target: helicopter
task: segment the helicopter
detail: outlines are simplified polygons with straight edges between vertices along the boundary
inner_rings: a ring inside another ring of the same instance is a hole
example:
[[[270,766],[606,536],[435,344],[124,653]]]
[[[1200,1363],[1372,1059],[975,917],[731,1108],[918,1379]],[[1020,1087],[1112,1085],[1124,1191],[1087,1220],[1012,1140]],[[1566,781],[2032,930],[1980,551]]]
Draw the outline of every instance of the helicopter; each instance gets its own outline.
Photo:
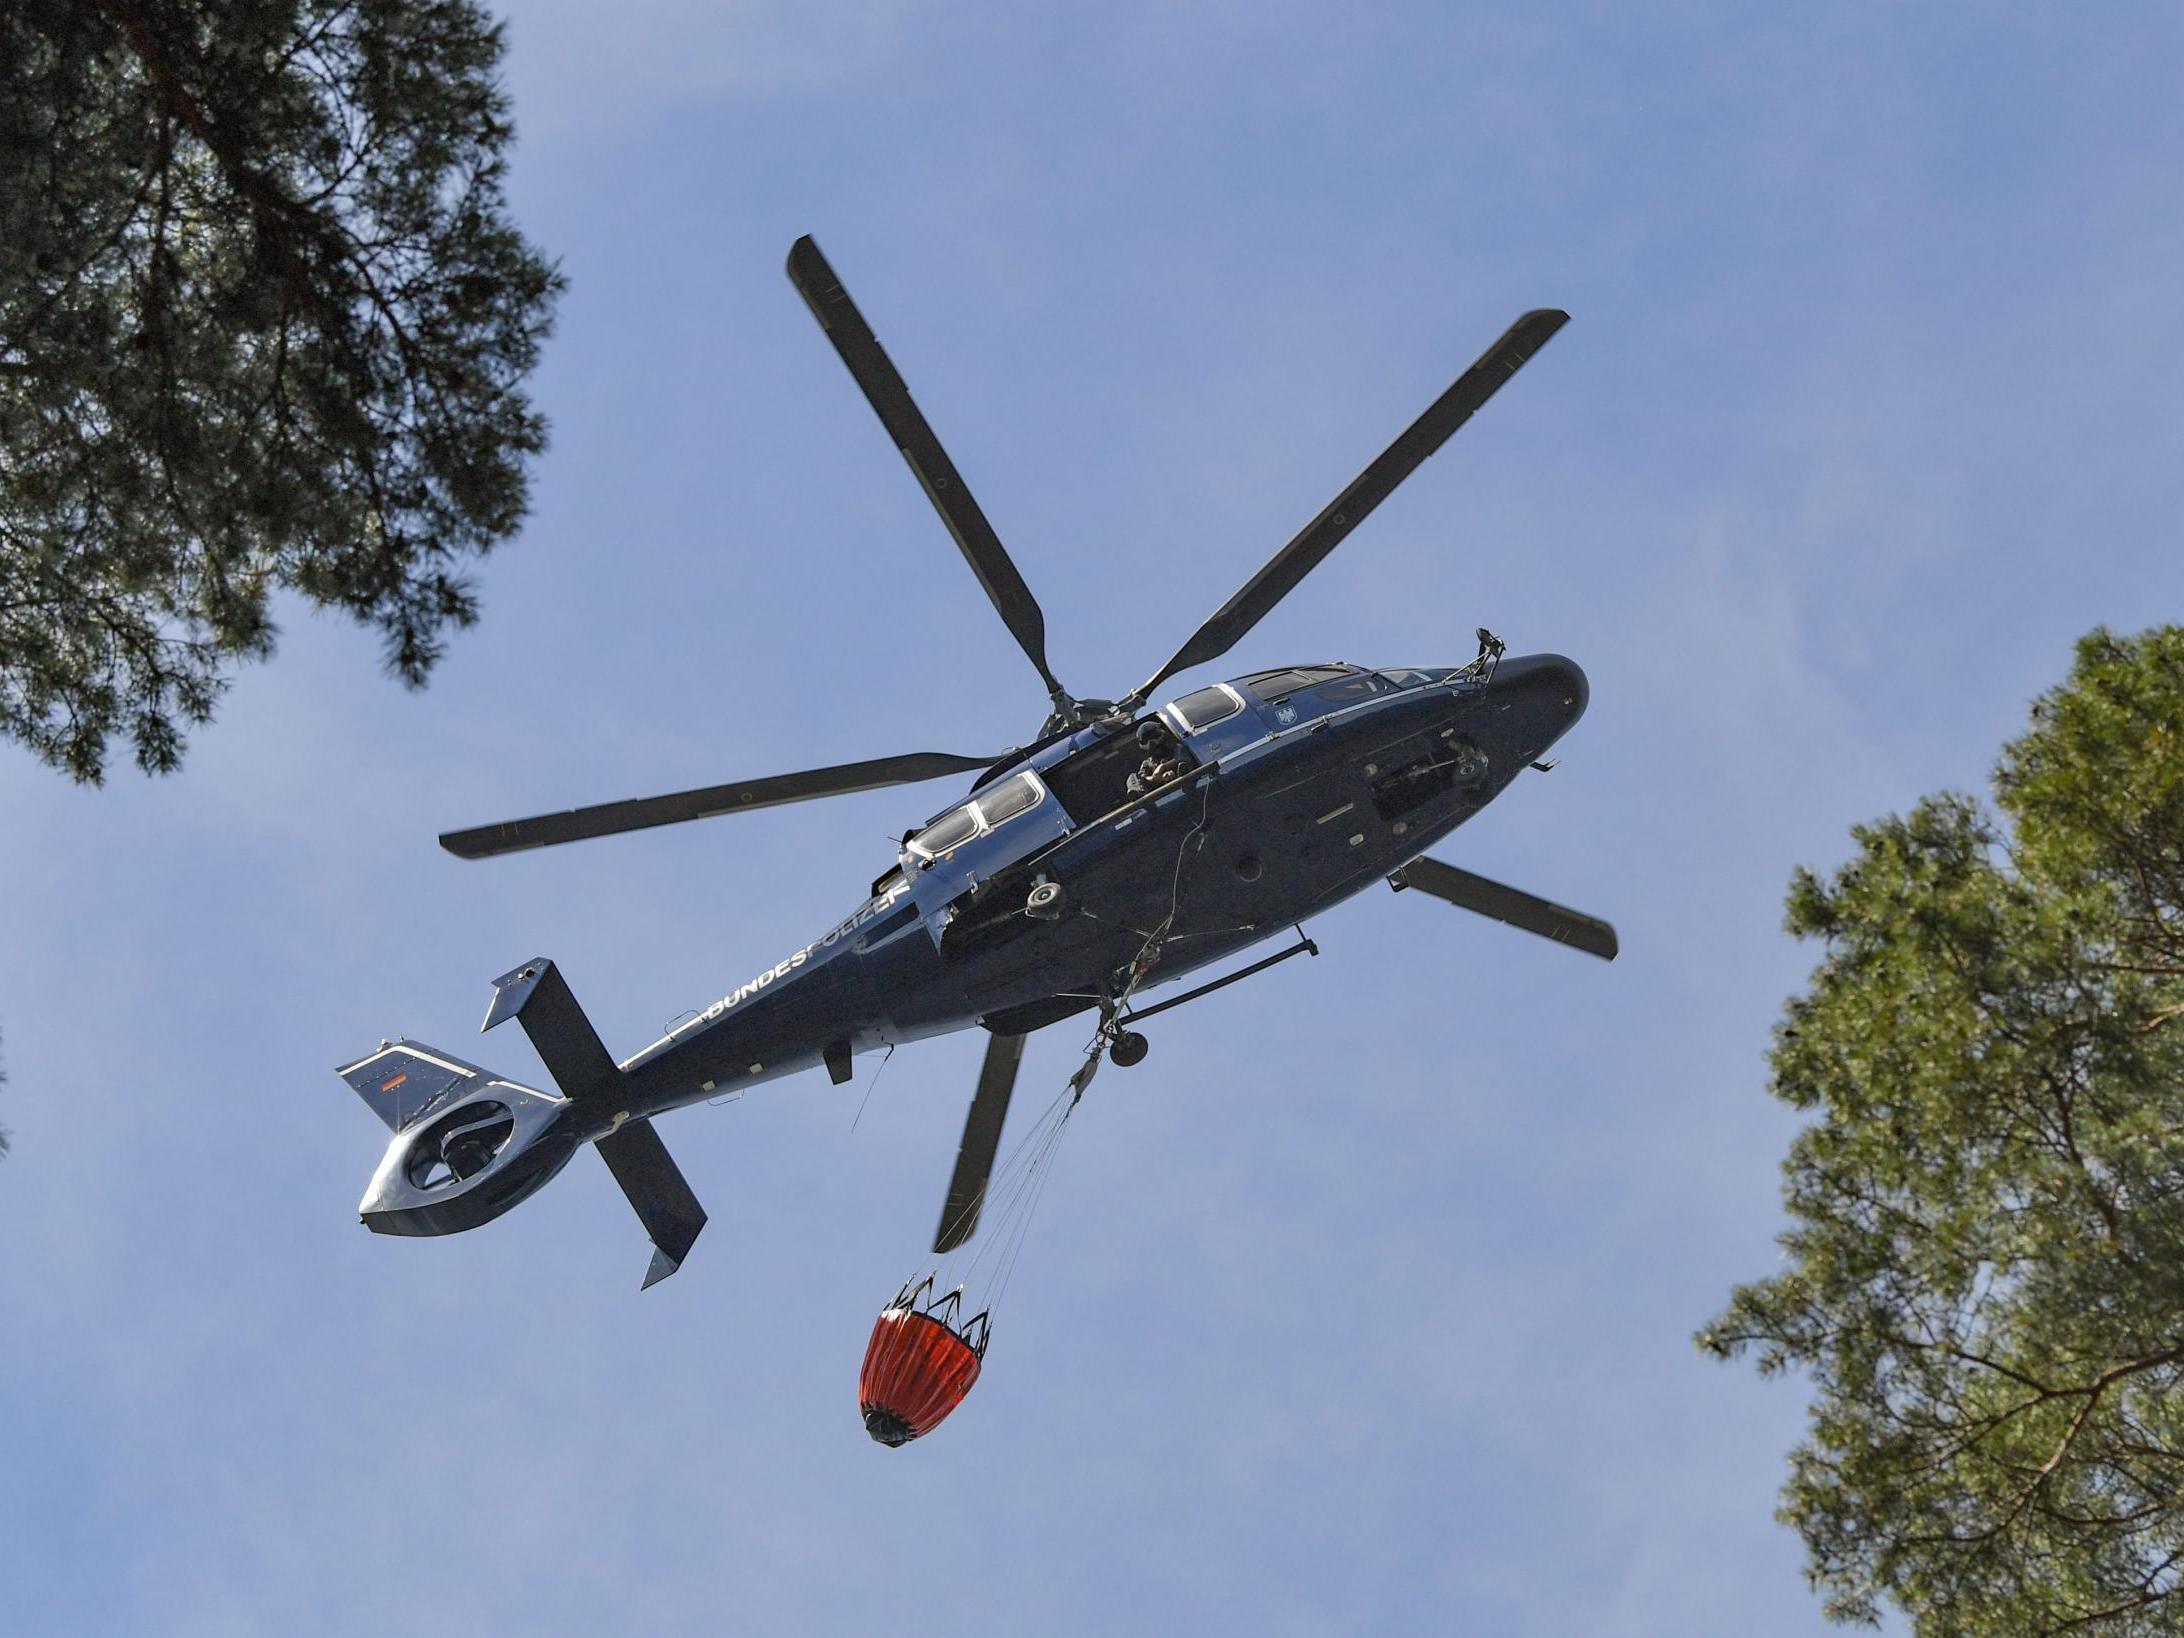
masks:
[[[556,1087],[538,1091],[421,1042],[390,1041],[337,1071],[393,1133],[358,1209],[365,1226],[385,1235],[444,1235],[484,1225],[538,1191],[586,1144],[597,1148],[653,1243],[646,1289],[682,1266],[707,1217],[654,1127],[656,1115],[820,1066],[844,1084],[858,1055],[977,1026],[989,1036],[935,1238],[936,1254],[959,1247],[975,1232],[1028,1035],[1071,1016],[1095,1015],[1093,1046],[1073,1082],[1080,1096],[1102,1056],[1125,1068],[1148,1055],[1140,1022],[1316,948],[1302,923],[1382,881],[1612,960],[1619,944],[1609,923],[1425,856],[1425,849],[1490,804],[1578,721],[1590,698],[1584,671],[1559,654],[1512,655],[1482,627],[1475,657],[1460,665],[1372,668],[1344,662],[1290,666],[1205,685],[1145,709],[1169,678],[1222,657],[1568,322],[1561,310],[1528,311],[1142,684],[1115,700],[1072,696],[1047,663],[1044,613],[863,316],[812,238],[792,245],[786,271],[894,442],[1048,695],[1048,715],[1030,743],[997,755],[903,754],[451,831],[439,843],[465,860],[972,772],[965,795],[901,838],[896,858],[849,917],[625,1059],[611,1057],[553,961],[533,958],[498,978],[482,1030],[517,1020]],[[1137,1006],[1139,992],[1224,960],[1290,928],[1297,942],[1153,1007]]]

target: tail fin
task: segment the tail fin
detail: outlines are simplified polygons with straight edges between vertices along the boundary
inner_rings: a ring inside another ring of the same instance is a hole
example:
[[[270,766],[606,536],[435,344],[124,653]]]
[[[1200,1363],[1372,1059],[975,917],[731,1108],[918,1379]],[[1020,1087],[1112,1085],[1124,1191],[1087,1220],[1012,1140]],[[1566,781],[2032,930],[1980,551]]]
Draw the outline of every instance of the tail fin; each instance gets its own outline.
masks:
[[[336,1071],[391,1131],[404,1130],[433,1107],[474,1082],[495,1080],[491,1073],[435,1048],[428,1049],[407,1041],[392,1043],[382,1041],[375,1052]]]
[[[599,1095],[620,1074],[553,963],[541,957],[495,980],[495,997],[482,1029],[489,1029],[511,1017],[517,1017],[564,1096],[572,1100]],[[447,1052],[407,1041],[381,1041],[378,1050],[336,1071],[391,1130],[400,1131],[456,1093],[500,1078]]]

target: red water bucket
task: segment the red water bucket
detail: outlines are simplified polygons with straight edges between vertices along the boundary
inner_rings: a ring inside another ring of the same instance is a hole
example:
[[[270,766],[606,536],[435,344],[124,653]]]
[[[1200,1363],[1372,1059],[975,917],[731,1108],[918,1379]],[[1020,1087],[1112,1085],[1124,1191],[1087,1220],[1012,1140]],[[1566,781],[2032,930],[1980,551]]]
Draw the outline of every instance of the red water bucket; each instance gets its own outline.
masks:
[[[929,1302],[931,1278],[914,1287],[908,1287],[878,1316],[869,1343],[859,1381],[859,1402],[866,1428],[876,1441],[897,1447],[930,1432],[964,1400],[980,1374],[987,1337],[987,1317],[982,1313],[960,1327],[954,1323],[961,1292],[954,1292],[937,1302]]]

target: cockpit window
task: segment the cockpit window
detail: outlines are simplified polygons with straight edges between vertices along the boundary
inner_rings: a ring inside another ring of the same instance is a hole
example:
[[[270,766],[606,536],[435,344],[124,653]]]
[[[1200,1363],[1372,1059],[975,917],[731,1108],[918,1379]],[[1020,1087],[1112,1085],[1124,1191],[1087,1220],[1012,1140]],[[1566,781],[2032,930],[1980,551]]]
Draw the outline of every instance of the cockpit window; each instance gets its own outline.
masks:
[[[1387,668],[1379,671],[1380,676],[1399,687],[1408,687],[1431,683],[1436,680],[1436,673],[1416,668]]]
[[[1041,796],[1038,782],[1028,774],[1019,774],[993,790],[981,795],[975,804],[987,828],[991,828],[1035,805]]]
[[[975,811],[970,804],[965,804],[934,821],[910,840],[908,845],[911,851],[930,859],[955,848],[975,836],[979,828]]]
[[[1234,714],[1242,708],[1240,700],[1226,687],[1215,685],[1192,692],[1172,702],[1169,708],[1180,721],[1186,732],[1194,734]]]
[[[1350,675],[1344,667],[1300,667],[1259,674],[1246,680],[1248,684],[1261,698],[1270,702],[1305,688]]]
[[[1373,673],[1359,673],[1344,678],[1321,689],[1316,696],[1322,702],[1332,704],[1365,697],[1384,690],[1388,686]]]
[[[944,814],[909,839],[906,845],[913,855],[928,862],[1037,805],[1044,791],[1035,775],[1020,773],[982,793],[978,798]]]

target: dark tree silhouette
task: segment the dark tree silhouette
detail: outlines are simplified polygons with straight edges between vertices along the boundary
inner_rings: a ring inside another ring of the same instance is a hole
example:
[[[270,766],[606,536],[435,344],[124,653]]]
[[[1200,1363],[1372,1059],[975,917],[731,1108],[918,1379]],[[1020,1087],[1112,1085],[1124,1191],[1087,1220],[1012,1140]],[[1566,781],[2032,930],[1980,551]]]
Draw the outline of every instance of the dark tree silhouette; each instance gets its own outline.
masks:
[[[501,32],[471,0],[12,0],[0,14],[0,729],[81,781],[102,778],[111,736],[125,735],[146,771],[175,766],[186,726],[206,722],[235,665],[272,652],[271,596],[282,587],[347,612],[383,633],[389,668],[414,686],[477,607],[463,566],[515,530],[525,509],[525,459],[542,447],[545,426],[520,389],[547,329],[560,278],[507,220],[501,179],[512,126],[496,78]]]

